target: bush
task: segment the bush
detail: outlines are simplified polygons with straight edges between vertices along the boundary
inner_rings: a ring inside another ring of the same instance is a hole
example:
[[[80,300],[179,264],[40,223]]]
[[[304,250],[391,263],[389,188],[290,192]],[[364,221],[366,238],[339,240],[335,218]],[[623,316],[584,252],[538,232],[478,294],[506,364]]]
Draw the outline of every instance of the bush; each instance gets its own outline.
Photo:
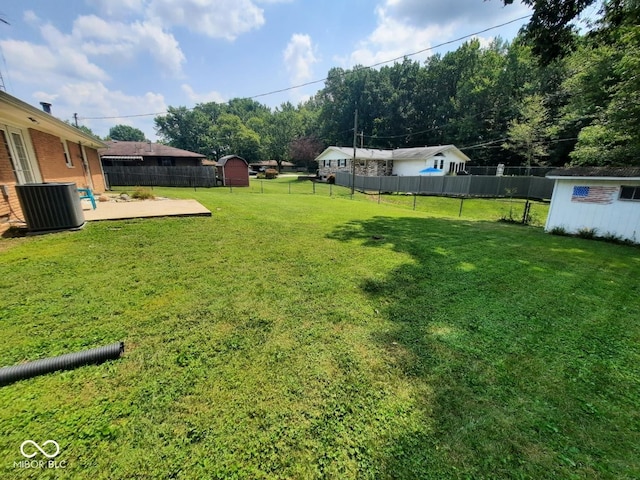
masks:
[[[578,237],[586,239],[593,239],[596,237],[597,229],[593,228],[586,228],[586,227],[578,230],[577,235]]]
[[[131,196],[133,198],[142,200],[149,199],[154,199],[155,197],[151,190],[149,188],[137,187],[133,192]]]
[[[278,172],[276,169],[270,168],[265,171],[265,178],[268,179],[273,179],[277,178],[278,174]]]
[[[327,183],[331,184],[335,184],[336,178],[335,179],[335,175],[332,174],[327,177]]]
[[[561,226],[558,226],[554,227],[548,232],[554,235],[566,236],[568,234],[565,228]]]

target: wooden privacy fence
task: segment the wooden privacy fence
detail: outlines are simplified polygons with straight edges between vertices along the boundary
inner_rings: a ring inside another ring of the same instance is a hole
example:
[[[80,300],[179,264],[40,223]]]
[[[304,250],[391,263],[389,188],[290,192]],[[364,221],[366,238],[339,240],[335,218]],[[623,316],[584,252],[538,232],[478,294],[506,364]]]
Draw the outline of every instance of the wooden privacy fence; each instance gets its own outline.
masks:
[[[103,170],[109,186],[113,185],[130,186],[164,186],[187,187],[214,187],[217,183],[216,168],[211,166],[104,166]]]
[[[550,199],[553,191],[554,181],[543,177],[506,177],[466,175],[462,176],[392,176],[372,177],[355,175],[355,189],[361,191],[370,191],[396,193],[407,193],[444,196],[481,197],[505,197],[539,199],[539,200]],[[352,175],[345,172],[336,172],[336,184],[347,187],[352,187]]]

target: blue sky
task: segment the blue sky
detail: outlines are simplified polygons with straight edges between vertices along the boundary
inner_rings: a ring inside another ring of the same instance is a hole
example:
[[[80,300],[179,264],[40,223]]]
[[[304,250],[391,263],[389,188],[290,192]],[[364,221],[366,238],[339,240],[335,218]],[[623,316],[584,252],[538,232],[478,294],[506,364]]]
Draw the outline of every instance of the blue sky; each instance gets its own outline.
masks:
[[[0,24],[0,69],[7,92],[38,107],[41,100],[52,103],[53,115],[70,121],[77,112],[81,122],[103,137],[111,126],[122,123],[139,128],[154,141],[153,115],[133,117],[126,116],[164,112],[168,106],[190,106],[207,101],[223,102],[235,97],[250,97],[324,78],[331,67],[349,68],[356,64],[369,65],[414,52],[527,15],[528,9],[518,2],[506,7],[498,0],[74,0],[23,0],[3,3],[0,14],[10,25]],[[298,104],[323,87],[322,82],[272,95],[260,96],[255,99],[273,108],[286,101]],[[485,42],[497,36],[511,40],[526,20],[478,35]],[[434,53],[457,48],[462,41],[411,57],[421,61]]]

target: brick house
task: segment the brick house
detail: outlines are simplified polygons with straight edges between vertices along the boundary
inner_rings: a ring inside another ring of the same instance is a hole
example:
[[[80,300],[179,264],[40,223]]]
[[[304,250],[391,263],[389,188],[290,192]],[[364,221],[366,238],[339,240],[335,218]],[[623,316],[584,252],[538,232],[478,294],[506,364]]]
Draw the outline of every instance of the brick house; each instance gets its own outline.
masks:
[[[81,188],[90,188],[96,193],[104,192],[105,188],[104,178],[97,149],[105,146],[101,141],[37,108],[30,105],[0,90],[0,233],[4,232],[14,223],[20,223],[24,217],[16,194],[15,185],[50,182],[72,182]]]

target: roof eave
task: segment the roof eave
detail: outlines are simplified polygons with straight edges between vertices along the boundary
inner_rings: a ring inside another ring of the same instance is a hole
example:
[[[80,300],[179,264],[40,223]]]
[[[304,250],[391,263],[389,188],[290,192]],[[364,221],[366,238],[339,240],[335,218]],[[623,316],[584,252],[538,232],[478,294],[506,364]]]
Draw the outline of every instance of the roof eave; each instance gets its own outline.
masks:
[[[0,103],[5,103],[11,108],[7,109],[0,109],[0,113],[4,113],[10,119],[19,126],[26,128],[31,128],[65,138],[69,140],[75,140],[84,145],[94,148],[103,148],[107,146],[104,142],[53,116],[5,92],[0,91]]]
[[[617,177],[603,176],[575,176],[567,175],[563,176],[559,175],[552,175],[554,176],[547,175],[546,178],[554,180],[597,180],[620,181],[627,181],[631,180],[636,181],[640,181],[640,176],[625,177],[615,176]]]

